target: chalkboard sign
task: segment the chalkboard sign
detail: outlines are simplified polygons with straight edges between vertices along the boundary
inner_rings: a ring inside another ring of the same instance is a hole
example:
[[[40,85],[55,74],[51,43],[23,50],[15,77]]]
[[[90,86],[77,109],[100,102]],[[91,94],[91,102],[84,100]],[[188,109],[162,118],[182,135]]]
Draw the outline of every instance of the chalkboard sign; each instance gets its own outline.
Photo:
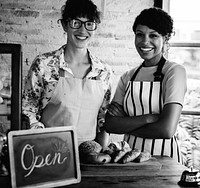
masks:
[[[80,165],[78,153],[78,145],[76,132],[73,127],[69,126],[64,127],[46,128],[45,129],[23,130],[13,131],[9,132],[8,137],[9,156],[10,164],[11,182],[13,188],[26,188],[24,187],[33,188],[40,188],[55,187],[78,183],[81,181],[80,170]]]

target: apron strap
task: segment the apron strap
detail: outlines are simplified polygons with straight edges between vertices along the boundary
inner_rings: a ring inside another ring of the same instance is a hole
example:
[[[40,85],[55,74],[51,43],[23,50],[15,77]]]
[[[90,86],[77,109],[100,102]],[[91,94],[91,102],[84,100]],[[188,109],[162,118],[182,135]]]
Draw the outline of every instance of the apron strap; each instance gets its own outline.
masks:
[[[154,76],[154,81],[162,81],[164,77],[164,74],[162,73],[162,69],[166,61],[166,59],[162,56],[158,64],[158,66],[157,71],[153,74]]]
[[[135,72],[132,77],[130,81],[134,81],[140,69],[142,68],[143,64],[141,64]]]
[[[161,81],[159,82],[162,83],[163,78],[164,78],[164,74],[162,73],[162,69],[166,61],[166,59],[162,56],[158,64],[158,66],[157,70],[154,74],[154,81]],[[161,114],[162,108],[162,84],[161,85],[160,83],[160,88],[159,101],[159,110]]]
[[[61,67],[59,70],[59,76],[61,77],[65,77],[66,76],[65,72],[66,74],[65,69],[64,71]]]
[[[162,69],[166,61],[166,59],[162,56],[159,62],[158,63],[158,67],[156,71],[153,75],[154,75],[154,81],[162,81],[164,77],[164,74],[162,73]],[[141,64],[135,72],[132,77],[130,81],[134,81],[137,75],[141,68],[142,68],[143,64]]]

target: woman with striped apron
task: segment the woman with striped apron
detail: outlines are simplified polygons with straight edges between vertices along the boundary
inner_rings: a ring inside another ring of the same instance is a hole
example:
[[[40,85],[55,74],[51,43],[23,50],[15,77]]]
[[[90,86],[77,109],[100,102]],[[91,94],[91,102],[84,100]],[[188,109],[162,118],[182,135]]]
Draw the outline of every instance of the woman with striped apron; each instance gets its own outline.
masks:
[[[163,56],[164,51],[170,37],[173,32],[173,20],[168,14],[161,9],[155,8],[148,8],[150,9],[145,9],[137,16],[133,25],[133,29],[135,36],[135,45],[136,49],[143,61],[142,65],[126,72],[121,76],[114,96],[108,110],[106,117],[105,127],[107,132],[112,133],[125,135],[124,139],[128,142],[132,149],[136,148],[148,152],[152,155],[167,156],[174,158],[177,162],[181,162],[181,158],[177,141],[174,135],[176,131],[183,104],[186,88],[186,73],[184,68],[182,65],[166,60]]]

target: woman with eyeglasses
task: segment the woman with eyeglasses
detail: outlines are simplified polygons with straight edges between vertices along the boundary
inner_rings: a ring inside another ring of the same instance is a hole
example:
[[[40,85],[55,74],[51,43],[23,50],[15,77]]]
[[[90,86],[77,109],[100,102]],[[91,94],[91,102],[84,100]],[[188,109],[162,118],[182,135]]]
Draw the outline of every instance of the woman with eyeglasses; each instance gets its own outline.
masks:
[[[152,155],[167,156],[174,158],[177,161],[181,163],[181,156],[179,148],[179,144],[175,136],[175,134],[183,105],[184,98],[186,91],[186,72],[183,66],[169,60],[164,57],[164,54],[167,48],[169,39],[173,33],[173,21],[170,15],[161,9],[157,8],[148,8],[150,9],[145,9],[137,16],[133,25],[133,31],[135,35],[135,46],[138,53],[143,61],[140,65],[123,74],[120,79],[113,99],[106,116],[105,128],[108,133],[125,134],[124,140],[128,142],[132,149],[138,148],[137,149],[148,152]]]
[[[92,140],[99,142],[102,146],[106,145],[107,135],[103,130],[105,112],[109,103],[111,94],[111,81],[112,71],[110,67],[92,54],[87,47],[97,28],[101,21],[99,12],[96,5],[90,0],[67,0],[65,4],[62,8],[62,18],[58,21],[60,21],[64,30],[67,34],[67,42],[60,49],[37,56],[34,60],[29,71],[25,84],[23,95],[22,113],[29,117],[30,123],[30,128],[40,128],[62,126],[76,126],[79,144],[85,141]]]

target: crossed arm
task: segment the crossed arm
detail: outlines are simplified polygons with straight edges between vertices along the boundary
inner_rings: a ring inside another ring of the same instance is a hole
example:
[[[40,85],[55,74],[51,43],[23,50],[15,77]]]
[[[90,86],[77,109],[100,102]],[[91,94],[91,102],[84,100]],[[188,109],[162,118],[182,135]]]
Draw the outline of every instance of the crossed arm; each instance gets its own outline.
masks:
[[[144,138],[171,138],[175,133],[178,123],[182,108],[182,105],[181,105],[177,103],[170,103],[165,105],[161,114],[149,114],[137,116],[127,116],[123,110],[122,106],[115,102],[111,103],[105,118],[105,127],[106,131],[110,133],[121,134],[130,134]]]

